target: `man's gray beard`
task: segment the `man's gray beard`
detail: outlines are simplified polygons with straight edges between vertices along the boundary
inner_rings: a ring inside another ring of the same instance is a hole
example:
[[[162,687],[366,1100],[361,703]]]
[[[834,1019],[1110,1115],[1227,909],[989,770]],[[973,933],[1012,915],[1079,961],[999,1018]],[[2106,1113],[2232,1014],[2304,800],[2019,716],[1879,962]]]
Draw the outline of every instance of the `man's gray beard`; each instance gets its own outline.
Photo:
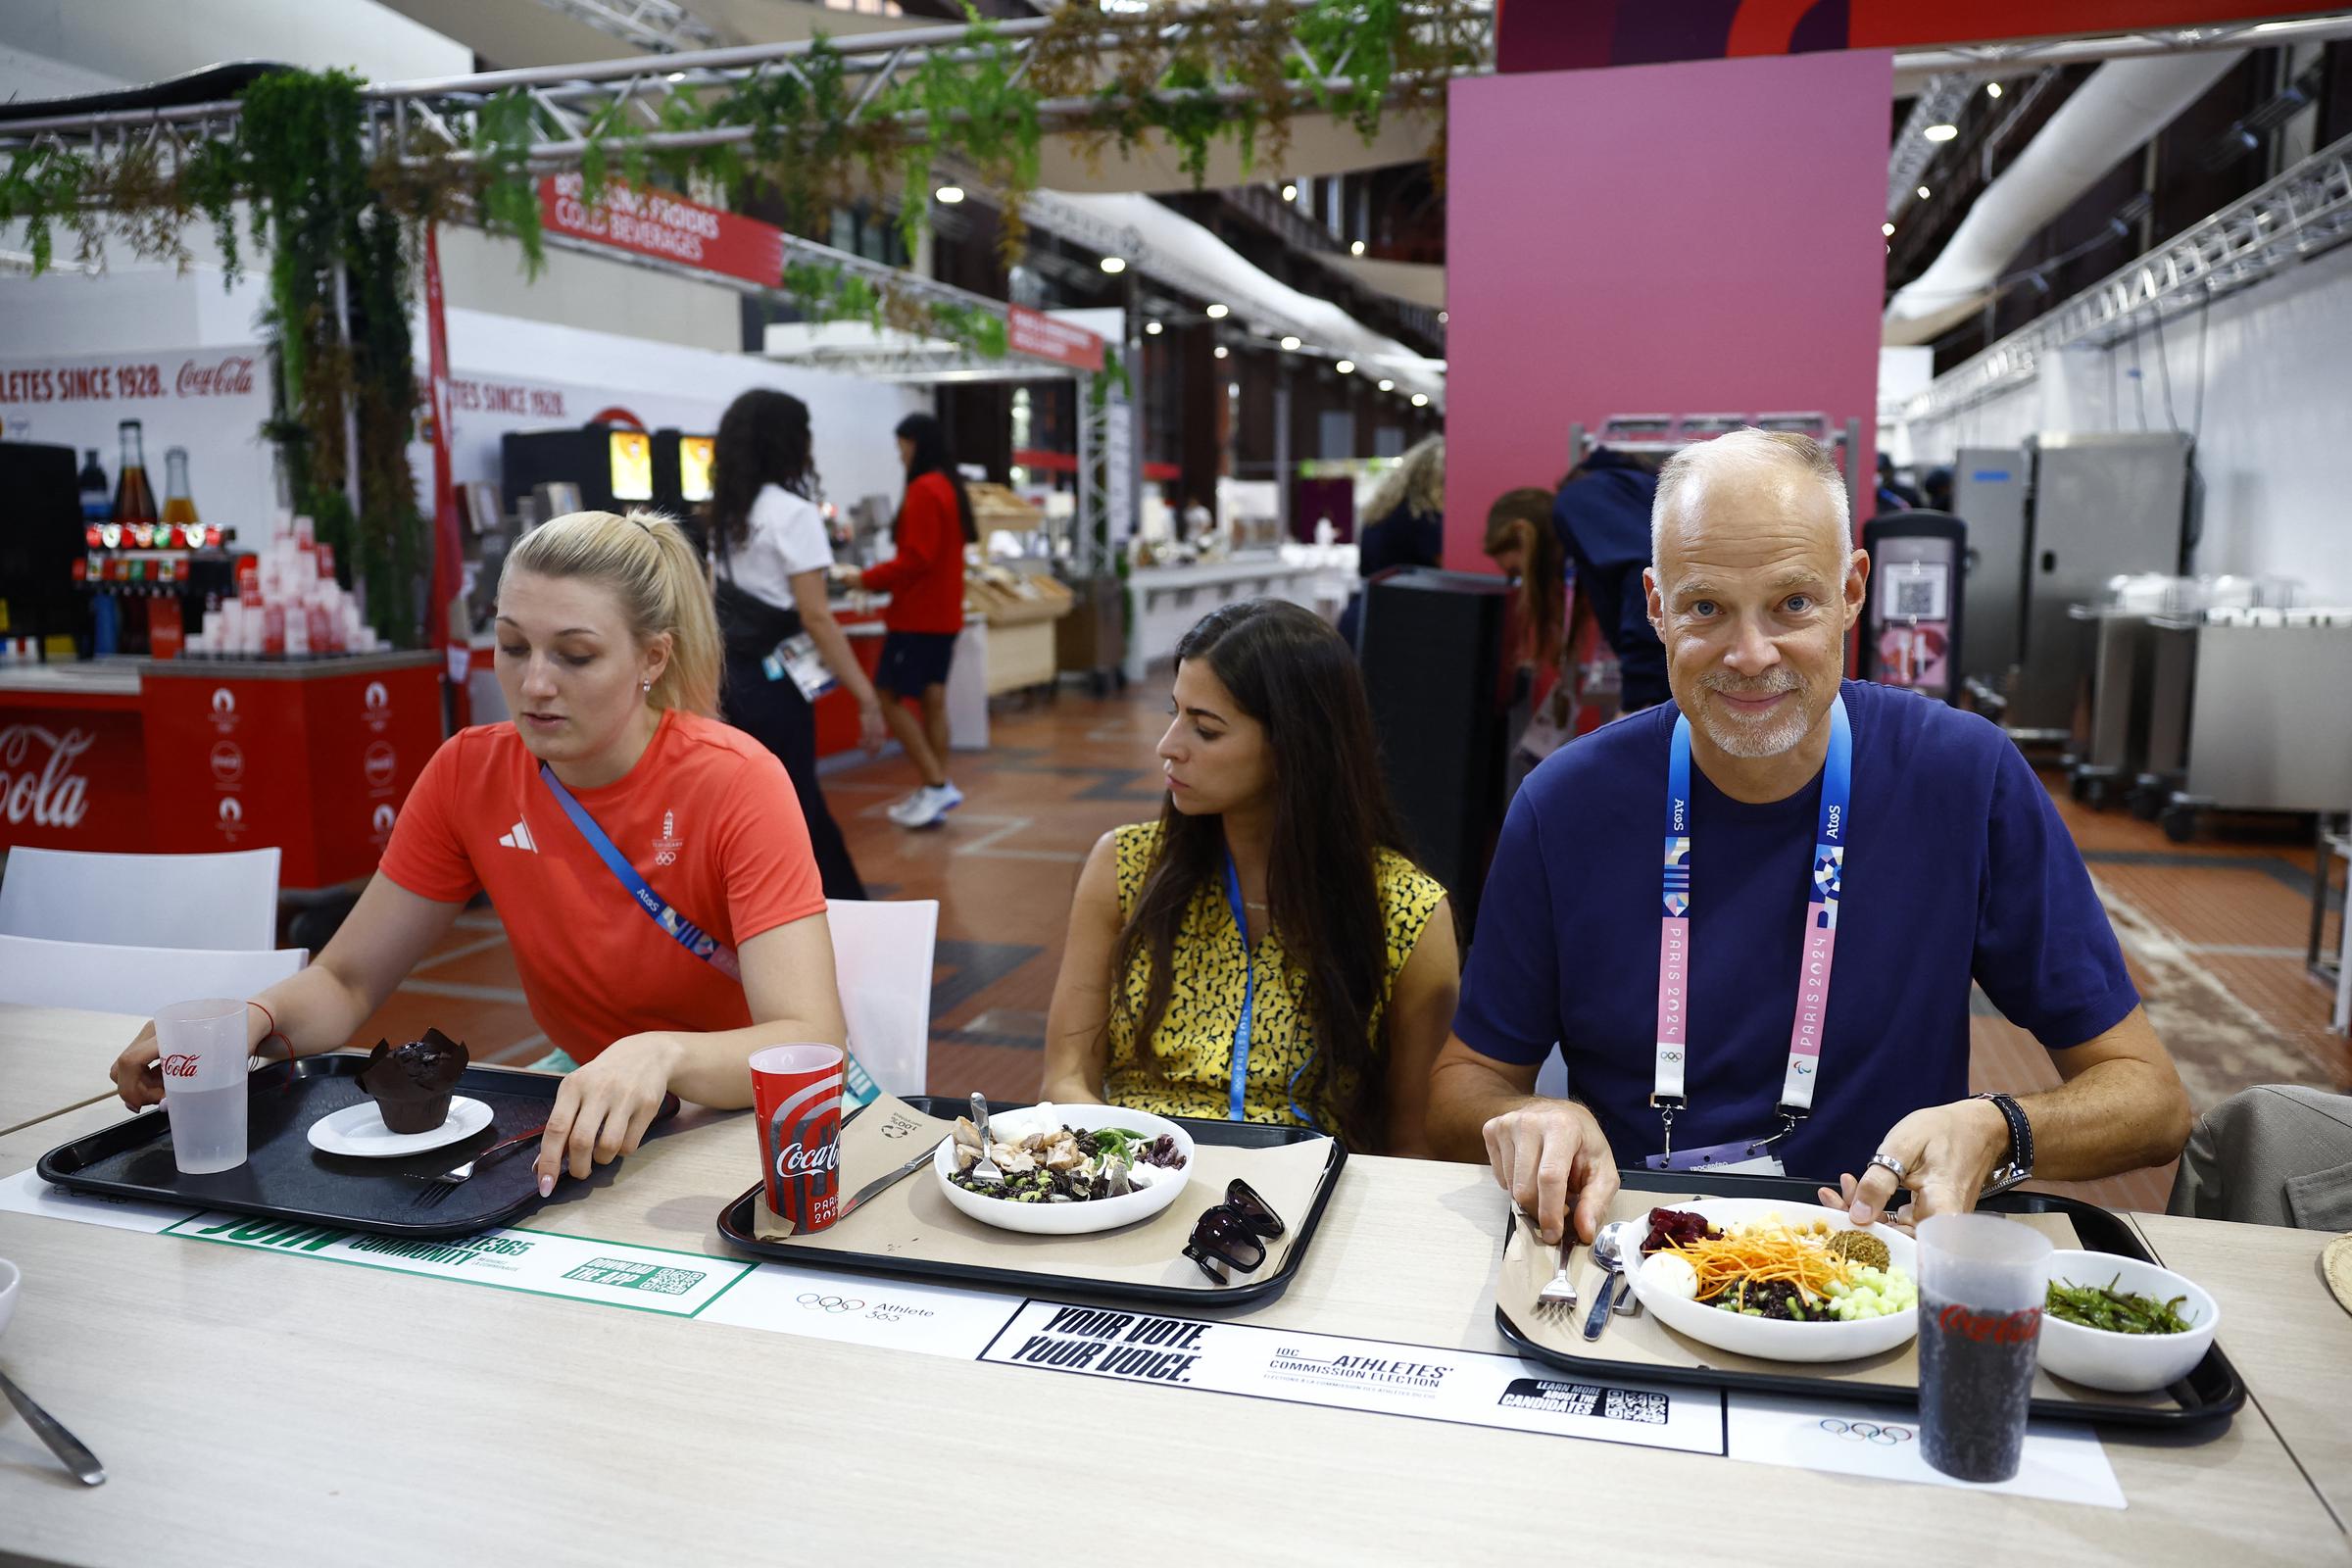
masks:
[[[1767,684],[1743,685],[1728,689],[1734,695],[1754,696],[1777,690],[1793,691],[1797,697],[1785,715],[1764,728],[1728,718],[1711,704],[1701,703],[1701,720],[1712,743],[1727,756],[1751,760],[1781,756],[1797,746],[1809,730],[1801,683],[1778,688]],[[1721,694],[1728,690],[1708,683],[1704,690]]]

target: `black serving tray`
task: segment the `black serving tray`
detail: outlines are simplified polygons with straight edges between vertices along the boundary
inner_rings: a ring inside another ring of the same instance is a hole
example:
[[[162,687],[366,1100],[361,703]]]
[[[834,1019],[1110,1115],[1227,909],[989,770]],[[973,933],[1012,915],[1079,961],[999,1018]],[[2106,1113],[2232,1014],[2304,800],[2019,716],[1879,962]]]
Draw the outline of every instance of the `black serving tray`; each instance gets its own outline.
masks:
[[[1336,1138],[1307,1213],[1295,1229],[1297,1238],[1280,1267],[1264,1278],[1213,1291],[1089,1281],[1074,1276],[929,1261],[903,1255],[809,1250],[760,1240],[755,1233],[753,1206],[761,1200],[763,1186],[757,1183],[720,1211],[716,1223],[720,1237],[737,1249],[804,1268],[834,1269],[927,1279],[957,1285],[989,1286],[1055,1299],[1076,1296],[1137,1302],[1192,1313],[1254,1304],[1278,1298],[1293,1282],[1312,1242],[1348,1154]],[[1167,1117],[1183,1126],[1197,1143],[1247,1148],[1285,1147],[1323,1136],[1303,1127]],[[905,1096],[905,1102],[921,1114],[945,1119],[967,1113],[969,1102],[949,1097]],[[1030,1102],[991,1102],[990,1115],[1025,1108]]]
[[[1587,1377],[1626,1377],[1804,1396],[1917,1407],[1917,1390],[1832,1383],[1806,1375],[1795,1362],[1785,1375],[1666,1367],[1562,1354],[1531,1342],[1496,1304],[1495,1327],[1521,1355]],[[2179,1404],[2174,1410],[2100,1401],[2093,1391],[2081,1400],[2033,1399],[2031,1415],[2058,1421],[2174,1430],[2226,1421],[2245,1403],[2247,1387],[2216,1342],[2189,1375],[2167,1391]],[[2153,1263],[2154,1259],[2125,1219],[2098,1205],[2056,1195],[2014,1191],[1982,1201],[1982,1210],[2017,1213],[2058,1212],[2070,1218],[2084,1250],[2115,1253]],[[1693,1172],[1658,1172],[1646,1169],[1619,1171],[1621,1187],[1632,1190],[1778,1200],[1808,1206],[1818,1204],[1817,1183],[1798,1179]]]
[[[416,1201],[428,1187],[411,1177],[447,1171],[497,1143],[545,1124],[562,1083],[559,1075],[481,1065],[466,1068],[455,1090],[491,1107],[492,1123],[465,1140],[404,1158],[362,1158],[321,1153],[307,1141],[311,1124],[367,1097],[355,1079],[369,1057],[354,1053],[332,1053],[270,1064],[248,1075],[248,1160],[232,1170],[203,1175],[182,1175],[173,1163],[167,1113],[146,1111],[52,1150],[36,1163],[40,1178],[70,1191],[225,1211],[409,1238],[459,1237],[507,1223],[541,1200],[528,1149],[504,1155],[429,1206]],[[662,1115],[675,1111],[675,1100],[665,1100]]]

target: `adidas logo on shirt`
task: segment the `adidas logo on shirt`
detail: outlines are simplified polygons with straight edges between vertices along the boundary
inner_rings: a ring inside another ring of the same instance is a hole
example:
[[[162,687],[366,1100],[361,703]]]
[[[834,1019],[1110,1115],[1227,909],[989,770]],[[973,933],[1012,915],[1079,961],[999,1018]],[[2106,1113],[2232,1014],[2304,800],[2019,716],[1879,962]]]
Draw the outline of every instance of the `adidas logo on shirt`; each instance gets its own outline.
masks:
[[[524,821],[519,820],[498,841],[501,846],[536,853],[537,848]]]

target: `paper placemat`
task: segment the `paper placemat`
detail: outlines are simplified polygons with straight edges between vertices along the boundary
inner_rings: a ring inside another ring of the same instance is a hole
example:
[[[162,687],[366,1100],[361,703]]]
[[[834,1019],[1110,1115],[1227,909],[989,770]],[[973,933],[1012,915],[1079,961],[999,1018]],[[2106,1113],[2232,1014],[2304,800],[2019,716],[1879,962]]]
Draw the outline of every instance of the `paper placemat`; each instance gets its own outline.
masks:
[[[1580,1330],[1604,1272],[1581,1243],[1571,1252],[1572,1275],[1580,1291],[1580,1308],[1562,1315],[1540,1315],[1535,1309],[1536,1296],[1553,1275],[1553,1249],[1534,1240],[1521,1225],[1503,1254],[1496,1300],[1518,1332],[1544,1349],[1583,1360],[1622,1366],[1632,1376],[1654,1366],[1817,1380],[1826,1388],[1918,1388],[1917,1341],[1876,1356],[1846,1361],[1795,1363],[1739,1355],[1684,1337],[1647,1312],[1612,1314],[1597,1341],[1585,1341]],[[2034,1399],[2167,1410],[2182,1408],[2167,1391],[2135,1395],[2083,1390],[2036,1370],[2033,1393]],[[1607,1220],[1640,1219],[1651,1209],[1703,1200],[1707,1195],[1622,1189],[1610,1205]],[[2082,1246],[2070,1218],[2062,1213],[2023,1213],[2006,1216],[2042,1232],[2062,1250]],[[1790,1203],[1792,1213],[1806,1205]]]
[[[934,1264],[1015,1270],[1078,1281],[1183,1288],[1213,1298],[1220,1290],[1181,1251],[1201,1212],[1221,1200],[1231,1178],[1243,1177],[1287,1224],[1284,1236],[1268,1243],[1266,1261],[1251,1273],[1227,1272],[1236,1285],[1270,1277],[1282,1267],[1301,1230],[1332,1153],[1330,1139],[1319,1137],[1287,1146],[1251,1149],[1196,1142],[1186,1189],[1153,1219],[1115,1230],[1076,1236],[1034,1235],[988,1226],[955,1209],[928,1169],[919,1169],[829,1228],[813,1235],[792,1235],[762,1200],[753,1205],[758,1240],[806,1250],[915,1259]],[[894,1097],[883,1096],[842,1128],[841,1186],[847,1196],[954,1131],[954,1119],[924,1115]]]

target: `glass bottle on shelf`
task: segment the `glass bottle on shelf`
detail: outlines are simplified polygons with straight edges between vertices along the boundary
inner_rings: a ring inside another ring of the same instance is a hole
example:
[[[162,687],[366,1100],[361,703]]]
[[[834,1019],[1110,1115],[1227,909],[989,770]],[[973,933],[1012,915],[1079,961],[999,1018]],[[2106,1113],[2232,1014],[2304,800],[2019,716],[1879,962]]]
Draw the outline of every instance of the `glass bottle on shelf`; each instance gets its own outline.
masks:
[[[80,503],[85,524],[101,524],[111,519],[113,512],[112,496],[96,449],[85,449],[85,463],[78,475]]]
[[[114,520],[118,525],[152,524],[158,520],[158,511],[145,468],[141,421],[123,420],[120,426],[121,448],[121,466],[114,503]]]
[[[165,453],[167,470],[166,493],[160,519],[166,527],[158,545],[169,548],[194,548],[200,537],[200,520],[189,487],[187,448],[174,446]]]

